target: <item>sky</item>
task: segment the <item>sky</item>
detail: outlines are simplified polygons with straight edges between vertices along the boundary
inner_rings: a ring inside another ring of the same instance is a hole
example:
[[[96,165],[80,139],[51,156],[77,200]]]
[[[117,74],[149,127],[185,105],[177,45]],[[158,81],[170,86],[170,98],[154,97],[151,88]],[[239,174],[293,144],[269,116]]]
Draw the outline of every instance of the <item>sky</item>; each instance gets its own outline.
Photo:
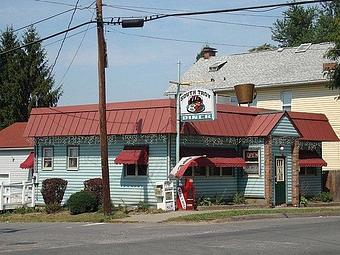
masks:
[[[278,8],[273,10],[236,12],[231,14],[215,14],[196,16],[189,18],[167,18],[146,22],[143,28],[136,28],[124,29],[119,26],[106,26],[105,31],[108,59],[108,66],[106,73],[107,102],[140,100],[164,97],[164,92],[169,85],[169,80],[177,80],[177,62],[181,61],[181,69],[183,74],[195,61],[196,55],[205,44],[214,47],[218,50],[217,55],[227,55],[244,52],[253,47],[266,43],[276,44],[271,39],[271,26],[277,19],[282,17],[282,12],[287,8]],[[63,94],[57,105],[73,105],[93,103],[98,103],[97,39],[95,24],[89,26],[85,26],[69,33],[60,52],[53,70],[56,86],[62,85]],[[158,1],[146,0],[142,1],[132,0],[103,0],[103,12],[104,18],[117,17],[139,17],[149,15],[153,13],[171,13],[185,11],[195,11],[223,9],[281,3],[285,0],[179,0]],[[67,10],[71,10],[78,0],[2,0],[0,11],[0,31],[11,25],[16,29]],[[45,37],[66,29],[71,19],[72,11],[66,13],[35,25],[40,37]],[[79,0],[78,6],[83,8],[75,12],[71,27],[95,18],[94,0]],[[49,64],[54,64],[64,35],[45,40],[42,44],[46,51]],[[24,33],[25,29],[17,31],[19,38]],[[211,21],[196,20],[191,18],[206,19]],[[177,40],[192,41],[190,42],[181,42]]]

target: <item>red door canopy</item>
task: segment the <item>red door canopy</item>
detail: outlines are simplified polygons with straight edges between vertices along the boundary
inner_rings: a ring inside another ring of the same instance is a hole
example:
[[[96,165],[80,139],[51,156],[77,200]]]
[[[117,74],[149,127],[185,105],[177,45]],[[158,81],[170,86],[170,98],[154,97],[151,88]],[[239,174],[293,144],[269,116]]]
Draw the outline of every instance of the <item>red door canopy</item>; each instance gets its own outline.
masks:
[[[20,164],[20,168],[27,169],[32,169],[34,166],[34,152],[31,152],[25,160]]]
[[[181,178],[184,174],[187,169],[191,164],[194,161],[200,158],[204,158],[206,156],[202,155],[200,156],[194,156],[182,157],[181,159],[172,170],[169,175],[170,178]]]
[[[147,165],[148,163],[148,148],[146,147],[125,147],[116,158],[115,161],[114,159],[115,164],[132,164]]]

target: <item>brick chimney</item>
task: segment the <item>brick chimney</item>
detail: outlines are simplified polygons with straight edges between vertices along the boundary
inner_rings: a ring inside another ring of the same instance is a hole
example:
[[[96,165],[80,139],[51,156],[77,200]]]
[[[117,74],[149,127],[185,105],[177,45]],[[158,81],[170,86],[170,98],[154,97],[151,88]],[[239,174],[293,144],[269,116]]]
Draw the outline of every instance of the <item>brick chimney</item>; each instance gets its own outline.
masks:
[[[323,63],[323,71],[326,72],[332,71],[336,69],[337,65],[337,63],[333,63],[331,62],[329,63]]]
[[[203,56],[204,59],[209,59],[211,57],[216,55],[217,50],[214,48],[208,47],[210,46],[205,46],[202,50],[201,52]]]

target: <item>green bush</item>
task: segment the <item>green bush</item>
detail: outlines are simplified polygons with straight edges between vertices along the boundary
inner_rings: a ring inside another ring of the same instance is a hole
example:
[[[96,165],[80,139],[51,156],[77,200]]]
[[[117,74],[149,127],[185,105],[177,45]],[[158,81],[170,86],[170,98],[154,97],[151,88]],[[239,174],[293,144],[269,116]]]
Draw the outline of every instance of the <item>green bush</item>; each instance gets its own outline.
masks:
[[[331,192],[322,192],[316,196],[315,199],[315,200],[325,202],[331,202],[333,199],[331,194],[329,193]]]
[[[245,194],[241,193],[238,192],[234,194],[233,199],[233,203],[236,204],[245,204],[246,202],[246,200],[244,195]]]
[[[84,191],[87,191],[92,193],[95,194],[98,204],[102,204],[103,198],[103,183],[101,178],[95,178],[91,179],[84,181]]]
[[[42,183],[42,187],[41,191],[44,201],[46,205],[46,212],[49,213],[53,213],[59,211],[61,208],[61,204],[67,185],[67,181],[60,178],[53,178],[49,179],[45,179]]]
[[[96,197],[93,193],[85,191],[81,191],[75,193],[71,195],[67,202],[67,205],[71,214],[79,214],[87,212],[92,212],[97,210],[98,208],[98,204],[96,198]]]
[[[300,205],[304,207],[306,207],[307,206],[309,202],[307,198],[305,196],[301,196],[300,199]]]
[[[137,206],[137,211],[140,212],[147,212],[149,210],[149,206],[146,202],[142,201],[140,201]]]

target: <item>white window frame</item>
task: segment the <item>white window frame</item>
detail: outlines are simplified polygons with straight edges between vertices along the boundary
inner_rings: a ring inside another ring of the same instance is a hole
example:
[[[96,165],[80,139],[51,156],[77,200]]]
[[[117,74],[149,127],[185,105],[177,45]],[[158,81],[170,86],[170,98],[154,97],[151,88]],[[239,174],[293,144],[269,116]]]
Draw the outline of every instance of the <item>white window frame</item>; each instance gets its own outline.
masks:
[[[258,148],[251,148],[243,150],[243,158],[246,160],[246,152],[251,151],[257,151],[258,155],[258,159],[257,161],[245,161],[246,165],[246,167],[244,167],[244,173],[249,177],[260,177],[261,175],[261,167],[260,169],[261,163],[261,150]],[[257,174],[247,173],[246,169],[247,169],[248,165],[249,166],[251,165],[257,165],[258,169],[258,173]]]
[[[78,170],[79,168],[79,147],[77,146],[68,146],[67,149],[67,169],[70,170]],[[70,167],[70,159],[76,159],[77,161],[77,166],[75,167]],[[78,156],[74,157],[69,156],[71,155],[70,150],[73,150],[71,149],[76,149],[77,153],[77,155]]]
[[[292,105],[292,99],[293,99],[292,95],[292,91],[288,90],[289,91],[282,91],[280,97],[281,95],[281,98],[282,110],[291,111]],[[286,95],[290,96],[288,98],[288,102],[286,102],[285,98],[285,94]],[[288,108],[290,109],[287,109]]]
[[[133,177],[147,177],[149,173],[149,168],[147,164],[146,166],[146,174],[144,175],[138,175],[138,170],[140,165],[136,164],[125,164],[123,165],[124,169],[124,177],[128,177],[126,178]],[[127,172],[127,166],[129,165],[134,165],[135,167],[135,174],[133,175],[128,175]]]
[[[42,169],[45,170],[53,170],[54,160],[54,152],[53,147],[43,147],[42,150]],[[45,167],[45,162],[48,160],[52,161],[51,162],[51,167]],[[46,153],[45,151],[47,150],[51,150],[51,156],[49,157],[45,157]]]

